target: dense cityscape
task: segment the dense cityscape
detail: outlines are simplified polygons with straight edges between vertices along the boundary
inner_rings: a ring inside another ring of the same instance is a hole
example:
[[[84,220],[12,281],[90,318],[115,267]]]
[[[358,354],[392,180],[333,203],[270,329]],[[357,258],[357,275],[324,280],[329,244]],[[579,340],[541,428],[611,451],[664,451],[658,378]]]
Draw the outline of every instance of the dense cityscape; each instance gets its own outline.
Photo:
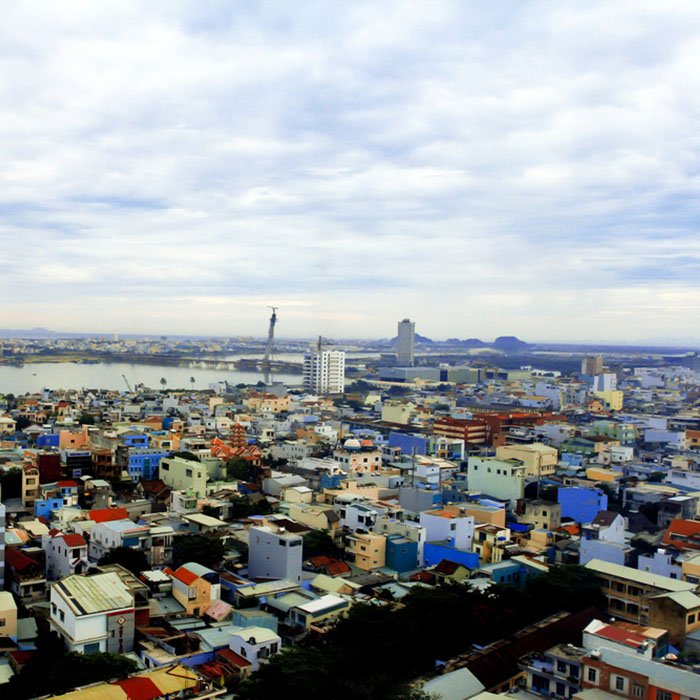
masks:
[[[189,371],[211,360],[220,379],[206,387],[169,387],[165,375],[157,386],[133,385],[112,366],[114,387],[51,388],[2,395],[0,601],[2,698],[162,697],[178,693],[188,697],[428,698],[489,700],[497,695],[570,699],[693,697],[700,652],[700,411],[696,353],[633,348],[544,351],[510,336],[493,343],[451,341],[452,362],[444,346],[418,335],[411,319],[398,321],[395,338],[384,341],[275,341],[276,309],[266,339],[3,339],[3,361],[70,363],[78,376],[84,362],[110,368],[106,352],[187,360]],[[238,351],[262,378],[255,383],[234,382],[236,365],[220,359]],[[268,377],[280,354],[302,353],[290,382]],[[514,365],[524,357],[547,364]],[[351,670],[363,662],[361,677]]]

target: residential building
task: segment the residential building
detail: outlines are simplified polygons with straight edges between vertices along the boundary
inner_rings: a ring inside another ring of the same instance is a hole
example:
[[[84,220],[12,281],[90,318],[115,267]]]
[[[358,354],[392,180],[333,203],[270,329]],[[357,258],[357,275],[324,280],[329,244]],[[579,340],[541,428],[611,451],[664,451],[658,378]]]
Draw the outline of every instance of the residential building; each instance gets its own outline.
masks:
[[[518,460],[501,460],[496,458],[482,457],[469,457],[467,471],[467,485],[470,490],[477,491],[500,500],[508,501],[511,509],[515,509],[517,501],[523,498],[527,467]]]
[[[474,518],[470,516],[463,516],[458,513],[442,509],[438,509],[420,513],[419,524],[424,529],[427,542],[448,542],[453,547],[471,552],[474,535]]]
[[[221,587],[219,574],[197,563],[191,562],[182,565],[174,571],[165,568],[165,572],[172,578],[172,595],[184,608],[188,615],[201,616],[210,605],[221,598]]]
[[[593,558],[585,564],[585,568],[593,572],[601,582],[602,591],[607,601],[606,613],[612,616],[639,624],[646,625],[650,624],[649,599],[655,595],[672,592],[695,591],[697,584],[656,575],[628,567]]]
[[[414,365],[415,337],[415,323],[406,318],[398,322],[397,345],[397,362],[399,366],[410,367]]]
[[[61,579],[73,574],[81,574],[86,572],[89,566],[88,555],[88,544],[80,534],[72,533],[67,534],[55,529],[42,536],[42,545],[46,558],[46,570],[47,578],[51,580]]]
[[[229,649],[250,663],[250,672],[254,673],[259,669],[261,660],[268,658],[278,653],[281,649],[282,644],[281,639],[277,633],[269,629],[262,627],[253,626],[241,629],[231,634]]]
[[[608,509],[608,495],[600,489],[574,486],[575,487],[560,487],[557,491],[557,499],[561,506],[561,517],[566,518],[571,518],[577,523],[590,523],[600,511]]]
[[[535,477],[539,479],[551,476],[555,474],[558,462],[558,450],[554,447],[549,446],[542,443],[530,443],[532,444],[510,445],[499,446],[496,450],[496,456],[501,459],[515,459],[520,461],[526,465],[527,469],[526,473],[528,477]]]
[[[50,598],[50,627],[63,638],[68,650],[86,653],[98,652],[127,653],[133,651],[134,629],[134,594],[115,572],[88,576],[73,575],[52,584]]]
[[[594,558],[622,565],[630,564],[635,550],[630,546],[626,532],[626,520],[621,514],[610,511],[600,511],[590,523],[581,525],[581,535],[579,553],[579,563],[583,565]]]
[[[4,637],[15,637],[17,634],[17,607],[13,595],[8,591],[0,591],[0,640]]]
[[[529,654],[522,659],[520,664],[527,674],[527,681],[526,686],[528,690],[539,695],[564,700],[570,699],[581,687],[582,660],[588,653],[586,649],[579,648],[569,644],[560,644],[542,653],[537,652]]]
[[[553,530],[557,530],[561,525],[561,504],[546,500],[540,499],[534,500],[523,500],[518,503],[518,522],[522,524],[527,524],[532,525],[534,529]]]
[[[176,456],[176,457],[161,458],[159,468],[159,479],[172,489],[189,489],[195,492],[197,496],[202,497],[206,496],[206,485],[208,475],[206,465],[201,462],[191,460]]]
[[[314,394],[335,394],[344,392],[345,384],[345,353],[343,351],[319,350],[307,353],[304,358],[302,378],[304,390]]]
[[[360,529],[347,536],[346,555],[350,560],[354,560],[355,565],[360,569],[369,570],[383,567],[386,563],[386,536]]]
[[[124,519],[95,523],[90,531],[89,558],[93,561],[98,561],[113,549],[117,547],[126,547],[146,552],[149,543],[150,527],[146,525],[138,525],[128,518]]]
[[[303,538],[298,535],[294,535],[282,528],[275,528],[268,526],[254,526],[249,528],[249,544],[248,577],[252,579],[260,578],[279,579],[286,579],[296,582],[301,582]]]

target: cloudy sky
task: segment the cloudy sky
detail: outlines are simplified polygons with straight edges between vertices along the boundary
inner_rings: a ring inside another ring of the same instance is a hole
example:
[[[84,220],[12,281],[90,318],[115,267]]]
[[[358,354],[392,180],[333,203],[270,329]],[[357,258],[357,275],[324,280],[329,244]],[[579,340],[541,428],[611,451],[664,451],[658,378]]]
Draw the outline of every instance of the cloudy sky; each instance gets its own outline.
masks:
[[[700,5],[697,0],[513,1],[207,1],[44,1],[5,3],[0,28],[0,299],[0,327],[127,333],[265,334],[269,304],[279,305],[280,336],[390,337],[399,318],[415,318],[418,332],[435,338],[516,335],[527,340],[631,340],[700,337],[699,147],[700,143]]]

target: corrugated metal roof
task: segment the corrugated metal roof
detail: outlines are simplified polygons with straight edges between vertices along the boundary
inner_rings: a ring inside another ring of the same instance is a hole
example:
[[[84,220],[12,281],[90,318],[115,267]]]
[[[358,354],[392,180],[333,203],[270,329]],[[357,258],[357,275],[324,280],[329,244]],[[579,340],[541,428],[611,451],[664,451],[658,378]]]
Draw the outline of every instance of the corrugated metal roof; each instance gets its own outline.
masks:
[[[682,581],[621,565],[608,562],[598,559],[592,559],[584,565],[587,569],[609,575],[629,580],[634,582],[663,590],[672,591],[680,591],[695,590],[697,585],[686,581]]]
[[[54,585],[75,611],[79,614],[90,614],[133,607],[134,603],[134,597],[128,586],[122,582],[116,573],[107,573],[91,576],[71,575]]]

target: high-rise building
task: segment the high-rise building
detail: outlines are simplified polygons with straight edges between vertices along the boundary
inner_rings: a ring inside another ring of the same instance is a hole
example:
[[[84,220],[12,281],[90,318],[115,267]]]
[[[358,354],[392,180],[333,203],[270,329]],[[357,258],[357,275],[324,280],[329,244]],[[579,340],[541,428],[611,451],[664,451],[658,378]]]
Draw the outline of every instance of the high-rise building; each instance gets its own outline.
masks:
[[[599,355],[600,356],[587,356],[582,359],[581,373],[585,375],[594,376],[603,372],[603,357]]]
[[[397,361],[400,366],[414,366],[415,331],[415,323],[408,319],[404,319],[398,323],[397,356]]]
[[[345,389],[345,353],[341,351],[319,350],[305,354],[303,368],[303,385],[304,389],[315,394],[326,394],[343,393]]]

